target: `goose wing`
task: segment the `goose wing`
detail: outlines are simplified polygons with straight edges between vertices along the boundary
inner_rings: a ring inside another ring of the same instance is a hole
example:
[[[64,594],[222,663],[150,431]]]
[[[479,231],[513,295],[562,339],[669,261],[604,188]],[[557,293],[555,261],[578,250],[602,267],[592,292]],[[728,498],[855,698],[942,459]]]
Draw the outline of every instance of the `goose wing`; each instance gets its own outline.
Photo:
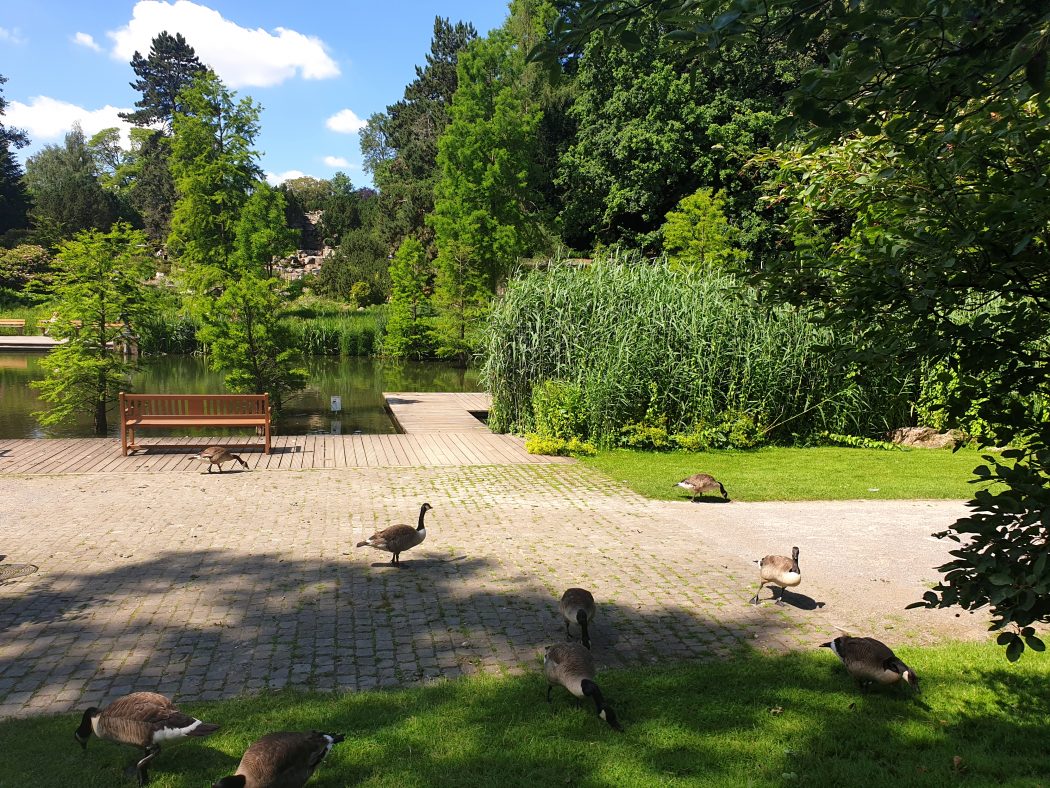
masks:
[[[315,731],[307,733],[282,731],[265,735],[250,746],[241,759],[237,774],[250,777],[261,784],[277,786],[300,786],[304,784],[329,751],[334,743],[343,739],[341,735],[325,734]]]
[[[417,529],[405,524],[397,524],[381,530],[372,535],[367,541],[370,546],[396,553],[409,548],[418,543]]]

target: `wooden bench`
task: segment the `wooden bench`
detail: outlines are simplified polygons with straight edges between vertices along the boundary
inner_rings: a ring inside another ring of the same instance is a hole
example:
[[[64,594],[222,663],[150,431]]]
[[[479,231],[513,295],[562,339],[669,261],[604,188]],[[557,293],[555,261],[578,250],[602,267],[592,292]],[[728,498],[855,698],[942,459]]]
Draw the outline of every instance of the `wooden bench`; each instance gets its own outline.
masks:
[[[269,455],[271,448],[271,411],[268,394],[206,395],[128,394],[120,392],[119,399],[121,445],[124,456],[143,447],[136,445],[135,434],[137,429],[166,429],[186,427],[254,427],[264,432],[264,453]]]
[[[26,321],[23,319],[0,319],[0,328],[15,329],[20,333],[24,332]]]

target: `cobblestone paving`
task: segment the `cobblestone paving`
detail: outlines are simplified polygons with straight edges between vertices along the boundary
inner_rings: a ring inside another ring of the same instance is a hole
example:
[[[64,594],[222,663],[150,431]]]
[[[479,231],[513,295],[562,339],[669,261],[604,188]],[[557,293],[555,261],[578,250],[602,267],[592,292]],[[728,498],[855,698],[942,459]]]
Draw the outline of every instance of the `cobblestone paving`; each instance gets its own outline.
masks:
[[[698,537],[699,520],[753,517],[749,504],[718,506],[649,502],[619,488],[583,465],[288,471],[160,476],[127,474],[0,478],[0,550],[9,561],[38,564],[39,573],[0,585],[0,717],[60,712],[104,702],[129,691],[150,689],[184,700],[211,699],[286,687],[339,691],[408,684],[471,673],[536,670],[545,644],[566,637],[555,604],[564,588],[577,584],[593,590],[600,606],[592,643],[600,667],[724,656],[745,643],[774,649],[811,648],[843,626],[871,624],[870,610],[853,617],[818,606],[830,581],[810,579],[804,562],[799,606],[747,605],[754,588],[755,565]],[[387,566],[388,554],[352,546],[380,527],[401,521],[414,524],[422,501],[432,503],[425,544],[403,555],[402,569]],[[952,519],[920,512],[915,527],[919,539]],[[790,550],[789,536],[770,546]],[[900,519],[888,508],[881,517]]]

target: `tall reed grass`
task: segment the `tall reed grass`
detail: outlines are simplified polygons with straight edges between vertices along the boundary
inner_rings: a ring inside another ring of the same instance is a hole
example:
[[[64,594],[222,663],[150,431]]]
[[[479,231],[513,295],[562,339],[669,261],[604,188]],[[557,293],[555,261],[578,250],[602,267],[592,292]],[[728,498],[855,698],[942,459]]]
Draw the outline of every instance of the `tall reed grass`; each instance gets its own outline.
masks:
[[[489,423],[496,429],[521,432],[533,430],[532,388],[545,380],[565,381],[580,388],[589,438],[600,445],[616,444],[622,426],[658,413],[666,417],[668,431],[685,432],[718,423],[728,414],[749,414],[761,423],[769,441],[800,442],[824,432],[874,436],[907,422],[916,376],[910,368],[861,368],[844,363],[841,351],[853,341],[850,336],[836,336],[790,308],[771,308],[759,302],[755,292],[729,274],[671,269],[664,263],[600,261],[584,269],[558,263],[512,281],[491,312],[483,377],[494,399]]]
[[[371,356],[375,354],[380,344],[381,322],[376,313],[369,312],[351,313],[335,316],[322,316],[305,319],[299,318],[288,319],[287,325],[290,329],[295,346],[305,355]]]

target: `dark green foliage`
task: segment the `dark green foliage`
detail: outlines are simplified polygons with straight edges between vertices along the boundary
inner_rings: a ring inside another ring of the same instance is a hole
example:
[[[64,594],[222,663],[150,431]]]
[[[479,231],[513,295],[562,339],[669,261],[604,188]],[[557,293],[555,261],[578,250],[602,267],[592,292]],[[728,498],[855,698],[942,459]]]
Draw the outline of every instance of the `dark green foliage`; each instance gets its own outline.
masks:
[[[107,230],[120,217],[119,202],[114,195],[105,191],[99,183],[94,157],[80,126],[75,124],[73,130],[67,133],[63,145],[49,145],[27,160],[25,182],[33,203],[30,213],[35,226],[35,234],[44,245],[52,245],[83,230],[96,229]]]
[[[40,279],[50,269],[51,259],[46,249],[38,245],[28,244],[21,244],[11,249],[0,249],[0,288],[22,292],[30,282]]]
[[[131,365],[110,346],[135,333],[139,321],[147,310],[147,297],[144,282],[151,272],[149,252],[144,233],[118,223],[107,234],[94,230],[83,231],[59,247],[48,285],[55,316],[50,335],[65,342],[50,352],[43,363],[47,377],[35,385],[41,392],[41,398],[52,405],[36,415],[43,424],[58,424],[69,420],[77,413],[92,414],[96,432],[102,436],[107,431],[107,411],[122,388],[126,387]]]
[[[915,374],[910,368],[888,365],[859,368],[843,360],[856,335],[823,329],[794,308],[768,309],[757,300],[756,293],[727,275],[696,276],[661,265],[603,262],[581,269],[557,265],[511,282],[504,296],[495,303],[487,328],[485,379],[494,399],[489,423],[496,429],[528,433],[536,427],[533,401],[535,387],[549,380],[566,381],[582,390],[588,437],[603,447],[626,441],[669,449],[672,434],[696,435],[712,445],[752,446],[765,440],[789,442],[824,431],[876,436],[906,421]]]
[[[798,62],[777,46],[760,49],[742,46],[700,69],[665,56],[658,43],[664,29],[645,14],[629,28],[641,37],[641,47],[630,51],[611,36],[597,34],[583,50],[576,80],[576,99],[569,112],[577,126],[576,137],[561,159],[557,184],[565,191],[562,218],[566,243],[575,248],[619,244],[654,254],[661,250],[660,228],[667,213],[701,186],[721,194],[743,247],[758,261],[764,256],[771,241],[769,219],[757,208],[761,171],[745,166],[757,150],[771,141],[773,126],[783,116],[784,95],[797,78]]]
[[[417,238],[409,237],[404,240],[390,263],[389,270],[392,291],[386,326],[383,351],[388,356],[423,358],[433,353],[433,341],[430,324],[433,311],[430,300],[431,282],[433,272],[422,244]]]
[[[280,410],[288,396],[305,386],[306,375],[300,354],[295,350],[291,334],[281,318],[281,299],[275,280],[246,275],[228,286],[205,313],[200,338],[208,347],[212,369],[224,373],[225,386],[232,392],[263,394],[269,392],[272,408]]]
[[[170,233],[171,217],[176,198],[175,186],[169,163],[171,151],[171,138],[159,132],[149,129],[132,129],[131,134],[132,152],[117,174],[129,182],[129,201],[141,219],[143,227],[151,241],[159,246],[165,243]]]
[[[320,224],[320,230],[324,245],[339,246],[349,233],[362,227],[362,202],[370,199],[374,193],[366,189],[355,190],[351,181],[344,173],[338,171],[328,183],[329,191],[318,209],[323,211]],[[369,223],[366,228],[371,232],[375,231],[373,224]]]
[[[286,226],[286,208],[283,194],[263,182],[258,182],[242,208],[235,227],[234,253],[237,267],[242,271],[267,279],[273,276],[275,262],[296,249],[297,233]]]
[[[22,168],[13,151],[29,144],[28,138],[22,130],[5,126],[0,122],[0,239],[12,230],[18,230],[28,225],[29,198],[22,180]],[[8,80],[0,74],[0,119],[5,113],[7,102],[2,93],[2,86]]]
[[[152,39],[149,56],[144,58],[137,50],[133,55],[131,66],[137,77],[130,86],[143,95],[134,105],[140,109],[130,113],[120,113],[120,117],[137,126],[152,126],[160,122],[170,131],[176,113],[183,109],[179,94],[193,82],[195,78],[208,70],[197,58],[194,50],[179,32],[173,36],[164,31]]]
[[[317,282],[319,292],[330,297],[354,302],[358,306],[381,303],[385,300],[390,288],[386,247],[378,237],[367,229],[362,228],[348,231],[334,254],[324,260]]]
[[[184,271],[187,284],[198,297],[222,287],[230,278],[239,274],[239,263],[234,257],[236,229],[242,209],[262,176],[256,161],[258,154],[252,147],[258,130],[260,107],[247,98],[235,103],[235,96],[211,72],[205,72],[180,95],[181,109],[175,116],[170,164],[178,198],[172,217],[168,246]]]
[[[381,211],[380,234],[389,248],[395,249],[404,237],[415,234],[428,246],[432,238],[424,217],[433,210],[435,185],[437,178],[438,141],[449,121],[449,108],[457,86],[457,58],[469,43],[477,38],[477,31],[468,23],[452,23],[447,19],[436,17],[430,51],[426,56],[426,66],[416,68],[416,78],[406,87],[403,99],[370,118],[362,137],[362,150],[367,168],[380,192]]]

